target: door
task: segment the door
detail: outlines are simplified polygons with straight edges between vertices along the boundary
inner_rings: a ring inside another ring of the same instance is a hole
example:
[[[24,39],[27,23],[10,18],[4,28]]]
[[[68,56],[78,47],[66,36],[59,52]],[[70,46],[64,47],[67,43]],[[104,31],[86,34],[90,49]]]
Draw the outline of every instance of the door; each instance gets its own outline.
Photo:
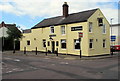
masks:
[[[52,48],[52,53],[54,53],[55,49],[55,42],[53,41],[51,42]]]

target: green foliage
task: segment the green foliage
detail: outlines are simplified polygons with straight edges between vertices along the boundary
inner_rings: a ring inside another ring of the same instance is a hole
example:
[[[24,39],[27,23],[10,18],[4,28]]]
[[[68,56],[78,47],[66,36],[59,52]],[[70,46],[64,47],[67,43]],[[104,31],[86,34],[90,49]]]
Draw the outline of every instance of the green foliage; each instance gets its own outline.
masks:
[[[14,39],[12,40],[17,39],[18,41],[20,37],[21,39],[22,35],[22,34],[20,30],[19,31],[17,27],[11,27],[13,28],[8,28],[7,35],[8,33],[8,39]]]

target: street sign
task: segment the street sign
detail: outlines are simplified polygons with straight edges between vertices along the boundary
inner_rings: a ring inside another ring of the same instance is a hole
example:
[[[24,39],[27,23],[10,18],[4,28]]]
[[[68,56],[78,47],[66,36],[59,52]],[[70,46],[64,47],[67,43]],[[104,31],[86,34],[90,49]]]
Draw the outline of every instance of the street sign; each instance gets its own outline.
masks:
[[[116,40],[116,36],[111,36],[111,41],[115,41]]]
[[[78,32],[79,36],[79,38],[82,38],[83,37],[83,33],[82,32]]]

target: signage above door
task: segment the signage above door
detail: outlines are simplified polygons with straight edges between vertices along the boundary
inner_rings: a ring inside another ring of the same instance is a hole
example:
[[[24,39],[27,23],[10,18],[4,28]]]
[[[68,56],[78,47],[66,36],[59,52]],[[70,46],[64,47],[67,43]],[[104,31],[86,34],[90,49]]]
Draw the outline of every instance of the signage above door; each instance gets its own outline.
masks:
[[[79,26],[75,27],[71,27],[71,31],[77,31],[82,30],[82,26]]]

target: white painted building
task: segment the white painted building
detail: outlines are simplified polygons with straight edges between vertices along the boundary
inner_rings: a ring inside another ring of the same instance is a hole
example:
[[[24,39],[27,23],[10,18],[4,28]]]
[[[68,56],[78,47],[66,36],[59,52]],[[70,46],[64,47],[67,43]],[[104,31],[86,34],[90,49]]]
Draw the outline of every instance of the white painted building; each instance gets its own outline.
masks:
[[[116,40],[112,42],[111,41],[111,45],[120,45],[120,24],[113,24],[112,26],[111,24],[110,32],[110,36],[112,34],[112,36],[116,36]],[[112,29],[112,33],[111,32]]]

